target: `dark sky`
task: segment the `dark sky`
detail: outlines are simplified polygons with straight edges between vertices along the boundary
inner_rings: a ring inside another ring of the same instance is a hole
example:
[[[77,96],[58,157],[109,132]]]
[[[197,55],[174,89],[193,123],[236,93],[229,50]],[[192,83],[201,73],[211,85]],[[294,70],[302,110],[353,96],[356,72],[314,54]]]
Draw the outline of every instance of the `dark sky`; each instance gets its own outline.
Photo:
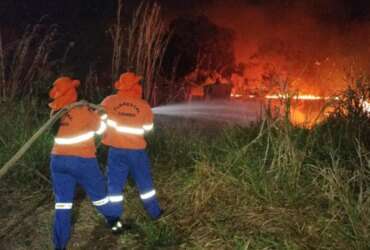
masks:
[[[91,62],[100,60],[98,57],[102,55],[108,58],[111,51],[111,42],[109,34],[107,31],[115,19],[116,6],[117,0],[0,0],[0,31],[2,32],[4,40],[11,40],[20,35],[27,25],[36,23],[44,16],[44,22],[48,24],[57,24],[59,32],[59,39],[66,44],[71,41],[76,42],[75,52],[76,56],[71,59],[78,65],[86,65]],[[172,18],[178,15],[195,15],[208,14],[208,10],[216,5],[228,7],[231,5],[239,6],[243,9],[250,7],[266,8],[275,9],[274,6],[278,6],[277,10],[294,8],[298,5],[308,12],[312,12],[321,19],[336,23],[340,26],[344,23],[351,22],[356,22],[369,21],[370,17],[370,0],[226,0],[158,0],[162,5],[164,15],[168,18]],[[129,17],[140,1],[136,0],[124,0],[124,8],[125,16]]]
[[[23,25],[27,23],[35,23],[41,16],[48,15],[51,21],[62,24],[63,23],[74,22],[85,19],[93,19],[99,22],[99,20],[114,16],[116,0],[59,0],[55,1],[47,0],[0,0],[0,24],[15,25]],[[281,5],[292,6],[302,2],[321,2],[319,3],[328,2],[328,7],[337,10],[339,6],[346,10],[347,16],[351,19],[367,19],[370,15],[370,0],[319,0],[315,1],[305,0],[230,0],[224,2],[228,5],[233,2],[237,2],[238,4],[259,5],[276,4]],[[207,10],[207,7],[220,0],[159,0],[162,4],[166,13],[168,14],[185,11],[197,13]],[[133,6],[140,1],[134,0],[125,0],[126,11],[131,13]]]

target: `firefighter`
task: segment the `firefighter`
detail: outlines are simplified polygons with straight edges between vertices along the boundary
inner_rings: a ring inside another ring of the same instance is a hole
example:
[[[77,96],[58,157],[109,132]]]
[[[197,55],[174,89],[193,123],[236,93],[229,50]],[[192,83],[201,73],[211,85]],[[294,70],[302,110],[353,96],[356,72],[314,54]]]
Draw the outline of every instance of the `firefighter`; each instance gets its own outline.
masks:
[[[128,72],[121,75],[119,80],[114,84],[119,93],[107,97],[103,100],[102,105],[106,110],[108,117],[107,123],[108,128],[101,142],[109,147],[108,160],[108,172],[107,170],[109,199],[112,205],[117,220],[119,220],[123,213],[123,190],[127,181],[128,174],[132,177],[140,193],[140,197],[147,212],[152,219],[158,219],[162,213],[156,197],[156,192],[153,186],[150,167],[150,161],[145,150],[147,144],[144,138],[144,133],[153,129],[153,116],[151,108],[147,102],[142,99],[142,88],[140,84],[141,77],[131,72]]]
[[[50,165],[55,199],[55,210],[53,240],[56,249],[65,249],[70,238],[71,220],[71,212],[76,184],[81,185],[99,212],[103,214],[109,224],[116,223],[114,219],[107,195],[105,179],[100,170],[95,155],[96,148],[95,147],[94,136],[98,134],[102,134],[106,128],[105,117],[100,115],[86,106],[80,106],[72,109],[61,119],[51,154],[51,161]],[[49,95],[53,100],[49,105],[53,113],[78,100],[76,88],[81,84],[78,80],[74,80],[68,77],[60,77],[54,83]]]

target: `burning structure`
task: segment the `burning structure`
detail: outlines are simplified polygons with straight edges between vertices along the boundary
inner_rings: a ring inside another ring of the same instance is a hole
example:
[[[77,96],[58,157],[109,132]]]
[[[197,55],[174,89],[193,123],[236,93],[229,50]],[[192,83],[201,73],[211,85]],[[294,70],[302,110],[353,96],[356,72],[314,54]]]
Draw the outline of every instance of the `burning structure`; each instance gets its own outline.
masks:
[[[370,19],[361,19],[361,15],[355,15],[346,1],[325,0],[321,2],[304,0],[294,3],[290,1],[252,1],[232,0],[227,5],[222,1],[217,0],[205,6],[204,10],[199,12],[205,17],[192,20],[191,26],[195,33],[199,33],[202,41],[195,46],[189,45],[188,50],[195,55],[192,61],[195,66],[189,69],[183,77],[185,84],[188,88],[188,99],[204,99],[209,92],[205,91],[210,79],[218,78],[221,86],[225,88],[222,84],[228,83],[232,85],[230,93],[231,97],[246,98],[262,98],[270,100],[284,99],[286,92],[295,97],[291,100],[300,105],[292,109],[302,121],[304,116],[316,116],[320,109],[316,108],[315,115],[308,115],[308,110],[336,96],[350,85],[355,84],[356,78],[370,72],[370,35]],[[187,35],[177,41],[186,41]],[[186,44],[194,44],[188,40]],[[186,25],[180,25],[183,29]]]
[[[233,85],[232,95],[256,95],[261,96],[281,94],[285,89],[303,96],[329,97],[335,94],[354,82],[354,77],[370,70],[370,63],[368,59],[370,55],[370,20],[360,20],[351,14],[350,9],[344,1],[325,0],[320,2],[303,0],[296,3],[285,1],[266,1],[267,4],[261,1],[248,1],[234,0],[226,5],[221,1],[213,1],[213,4],[207,4],[207,9],[201,13],[208,18],[199,18],[190,25],[200,37],[202,41],[197,45],[203,48],[187,46],[194,55],[195,67],[189,70],[185,80],[194,83],[189,86],[203,86],[207,78],[215,71]],[[198,96],[201,92],[198,87],[198,94],[194,88],[194,96]],[[207,58],[206,53],[213,54]],[[215,26],[221,27],[218,32]]]
[[[259,93],[263,95],[272,94],[280,94],[282,81],[286,83],[291,91],[304,95],[325,96],[333,95],[353,82],[352,77],[370,71],[370,63],[368,59],[370,55],[370,20],[360,21],[350,17],[345,5],[329,0],[318,3],[311,1],[300,1],[296,4],[289,4],[289,9],[282,3],[260,4],[251,4],[246,1],[232,1],[226,6],[220,2],[216,4],[207,11],[207,16],[218,25],[231,29],[235,32],[234,49],[236,63],[241,63],[245,65],[245,69],[241,73],[245,79],[243,92]],[[233,83],[236,89],[239,84],[235,79]],[[338,16],[333,17],[334,13]]]

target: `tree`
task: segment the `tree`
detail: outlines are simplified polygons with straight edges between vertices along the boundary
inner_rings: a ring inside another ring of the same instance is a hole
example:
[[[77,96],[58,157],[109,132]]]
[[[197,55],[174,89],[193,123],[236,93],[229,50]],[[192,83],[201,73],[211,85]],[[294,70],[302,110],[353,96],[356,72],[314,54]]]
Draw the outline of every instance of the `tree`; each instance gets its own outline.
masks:
[[[234,36],[233,31],[219,26],[213,23],[205,16],[200,16],[196,17],[189,17],[185,18],[181,17],[172,21],[170,28],[172,34],[165,55],[163,68],[167,76],[173,71],[172,67],[177,62],[176,78],[181,78],[188,74],[196,69],[210,71],[224,72],[232,69],[235,61],[233,48]]]

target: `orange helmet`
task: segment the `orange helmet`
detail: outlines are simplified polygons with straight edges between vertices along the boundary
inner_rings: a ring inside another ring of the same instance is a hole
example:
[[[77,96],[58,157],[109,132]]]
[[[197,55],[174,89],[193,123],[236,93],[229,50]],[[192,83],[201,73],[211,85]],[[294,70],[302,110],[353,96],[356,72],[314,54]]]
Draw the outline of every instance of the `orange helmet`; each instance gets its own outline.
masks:
[[[53,99],[53,102],[49,103],[49,106],[52,110],[56,111],[63,108],[63,107],[76,101],[77,99],[77,93],[76,88],[80,85],[80,81],[78,80],[73,80],[72,78],[68,77],[60,77],[53,83],[53,87],[50,91],[49,93],[49,97]]]
[[[121,75],[118,81],[116,82],[115,83],[115,88],[118,90],[123,90],[121,91],[130,90],[134,85],[138,84],[142,77],[132,72],[128,72],[121,74]]]
[[[140,84],[139,83],[142,78],[142,77],[132,72],[128,72],[121,74],[121,75],[119,79],[114,85],[117,90],[118,90],[118,94],[124,96],[139,97],[137,98],[141,97],[142,92],[142,88]]]

